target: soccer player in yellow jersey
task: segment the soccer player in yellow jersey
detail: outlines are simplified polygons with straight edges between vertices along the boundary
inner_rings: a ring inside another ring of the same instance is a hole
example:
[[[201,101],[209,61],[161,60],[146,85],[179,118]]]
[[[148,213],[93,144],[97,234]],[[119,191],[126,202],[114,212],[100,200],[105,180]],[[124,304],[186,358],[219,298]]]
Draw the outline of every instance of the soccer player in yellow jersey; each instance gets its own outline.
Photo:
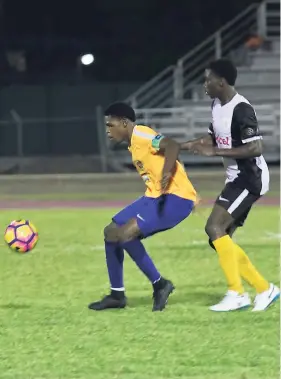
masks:
[[[188,178],[183,167],[178,161],[179,145],[174,141],[159,134],[149,127],[135,124],[136,118],[134,110],[128,105],[124,103],[114,103],[105,112],[108,138],[117,142],[128,141],[133,163],[146,185],[146,191],[144,196],[138,199],[113,217],[112,221],[104,230],[106,259],[111,288],[111,293],[100,301],[90,304],[89,308],[95,310],[102,310],[110,308],[125,308],[126,304],[125,290],[123,280],[123,271],[124,249],[128,253],[152,284],[153,288],[153,311],[161,311],[165,308],[169,295],[175,290],[172,282],[162,277],[146,251],[141,239],[151,236],[156,233],[171,229],[189,216],[192,211],[196,197],[196,192]]]

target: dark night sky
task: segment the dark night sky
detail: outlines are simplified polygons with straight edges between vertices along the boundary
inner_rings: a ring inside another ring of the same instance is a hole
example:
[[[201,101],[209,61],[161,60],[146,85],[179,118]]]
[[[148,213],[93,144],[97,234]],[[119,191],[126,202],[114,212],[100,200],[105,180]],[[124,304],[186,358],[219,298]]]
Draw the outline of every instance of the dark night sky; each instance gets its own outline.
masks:
[[[175,61],[179,57],[195,45],[200,42],[254,1],[248,0],[217,0],[213,1],[203,0],[180,0],[176,1],[144,0],[128,0],[116,1],[112,0],[72,1],[45,1],[2,0],[2,10],[0,26],[2,49],[14,47],[24,48],[28,51],[31,66],[46,70],[70,67],[74,64],[76,55],[89,49],[96,55],[95,75],[104,80],[122,80],[129,79],[145,80]],[[80,42],[72,40],[78,38]]]

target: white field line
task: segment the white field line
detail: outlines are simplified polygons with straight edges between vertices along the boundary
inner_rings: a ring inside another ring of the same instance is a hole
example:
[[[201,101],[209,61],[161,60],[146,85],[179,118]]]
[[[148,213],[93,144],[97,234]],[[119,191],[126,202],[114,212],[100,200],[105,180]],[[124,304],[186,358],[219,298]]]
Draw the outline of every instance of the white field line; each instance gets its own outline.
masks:
[[[276,241],[281,241],[281,233],[273,233],[269,231],[265,231],[263,235],[256,239],[255,237],[254,244],[258,245],[261,242],[265,242],[271,240]],[[182,240],[181,246],[187,248],[195,246],[208,246],[208,241],[206,236],[205,238],[186,241]],[[172,247],[176,245],[171,241],[164,241],[160,243],[151,243],[148,239],[145,244],[147,243],[153,248]],[[241,237],[242,231],[240,231],[240,236],[237,240],[238,243],[249,243],[253,244],[253,239],[248,238],[246,237],[247,233],[242,233],[246,235]],[[98,245],[93,245],[88,248],[91,251],[104,251],[104,245],[100,244],[96,244]],[[79,243],[72,243],[69,247],[64,250],[68,251],[68,252],[72,251],[76,251],[79,246]],[[8,246],[4,243],[0,243],[0,247]],[[202,231],[198,229],[193,232],[198,232],[202,233]],[[175,244],[178,245],[178,240]]]
[[[260,242],[265,242],[269,240],[277,240],[281,241],[281,234],[274,233],[270,232],[265,232],[264,236],[262,236],[259,238],[255,238],[254,244],[259,245]],[[205,239],[197,240],[193,240],[188,242],[184,242],[180,245],[183,247],[202,246],[207,246],[208,242],[207,238]],[[158,243],[153,243],[152,242],[151,247],[155,248],[172,247],[175,245],[174,243],[165,241],[166,242]],[[103,251],[104,249],[104,245],[95,245],[88,248],[92,251]],[[240,240],[236,242],[244,244],[250,243],[253,244],[253,239],[241,238],[238,239]]]
[[[268,240],[269,239],[274,239],[274,240],[276,239],[281,241],[281,233],[275,233],[269,232],[265,232],[266,237],[267,235],[266,239]]]

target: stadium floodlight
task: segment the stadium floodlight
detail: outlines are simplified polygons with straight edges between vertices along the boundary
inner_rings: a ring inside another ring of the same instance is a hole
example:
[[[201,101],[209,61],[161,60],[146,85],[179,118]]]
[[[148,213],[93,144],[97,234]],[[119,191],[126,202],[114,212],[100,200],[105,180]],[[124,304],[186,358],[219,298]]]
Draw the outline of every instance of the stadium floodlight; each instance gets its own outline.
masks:
[[[93,54],[85,54],[81,56],[80,59],[82,64],[86,66],[90,65],[94,62],[94,58]]]

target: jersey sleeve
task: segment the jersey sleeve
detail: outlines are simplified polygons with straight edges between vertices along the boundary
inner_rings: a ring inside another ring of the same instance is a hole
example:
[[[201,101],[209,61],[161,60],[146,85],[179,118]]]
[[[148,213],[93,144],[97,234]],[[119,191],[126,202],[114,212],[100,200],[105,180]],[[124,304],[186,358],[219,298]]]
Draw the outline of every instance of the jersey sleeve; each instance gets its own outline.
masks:
[[[165,136],[161,134],[156,134],[153,138],[151,142],[151,150],[153,153],[157,153],[160,149],[160,144],[161,140],[165,138]]]
[[[133,145],[138,146],[139,149],[148,149],[151,153],[155,154],[156,153],[160,150],[160,142],[164,137],[161,133],[157,134],[154,130],[149,128],[145,126],[139,126],[139,125],[134,128],[133,135]]]
[[[212,141],[214,146],[216,145],[216,139],[213,127],[213,125],[211,122],[208,129],[208,134],[212,137]]]
[[[259,129],[258,123],[255,112],[254,108],[250,104],[244,103],[239,103],[234,110],[233,117],[237,126],[239,129],[240,136],[242,143],[248,143],[253,141],[262,139]]]
[[[213,136],[214,136],[214,131],[212,123],[211,122],[208,129],[208,133]]]
[[[210,122],[208,129],[208,134],[212,137],[213,143],[213,145],[216,145],[216,142],[214,130],[212,122]],[[217,100],[213,100],[211,106],[211,107],[212,112],[215,105],[215,101]]]

